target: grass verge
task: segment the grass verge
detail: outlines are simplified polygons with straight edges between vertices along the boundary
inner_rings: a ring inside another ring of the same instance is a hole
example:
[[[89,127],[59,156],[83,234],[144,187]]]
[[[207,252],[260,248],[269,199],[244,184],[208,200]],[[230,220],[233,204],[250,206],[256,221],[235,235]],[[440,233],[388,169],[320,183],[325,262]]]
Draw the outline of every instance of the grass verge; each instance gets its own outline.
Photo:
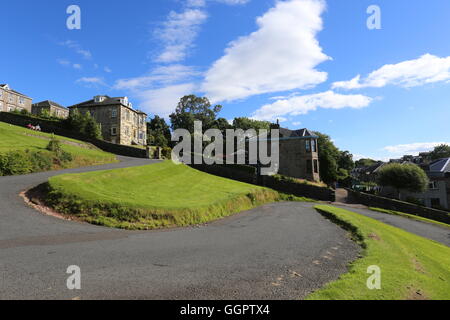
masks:
[[[450,248],[442,244],[429,240],[356,213],[339,208],[318,204],[315,208],[323,215],[351,232],[353,239],[363,247],[363,257],[352,263],[348,272],[335,281],[330,283],[323,288],[309,295],[306,299],[315,300],[424,300],[450,299]],[[368,267],[374,265],[379,266],[381,270],[381,290],[369,290],[366,284],[368,279],[371,275],[367,273]]]
[[[444,227],[449,228],[450,230],[450,225],[442,222],[425,218],[415,215],[405,213],[397,211],[384,209],[381,208],[369,207],[370,210],[388,214],[393,215],[401,216],[407,218],[419,221],[438,225]]]
[[[170,160],[161,163],[138,167],[93,172],[78,174],[67,174],[50,178],[47,187],[46,204],[58,212],[90,223],[112,227],[139,230],[143,230],[201,224],[217,219],[267,203],[282,200],[288,200],[289,196],[280,194],[270,189],[244,183],[215,176],[196,170],[184,165],[175,165]],[[291,201],[313,200],[303,198],[296,198]]]

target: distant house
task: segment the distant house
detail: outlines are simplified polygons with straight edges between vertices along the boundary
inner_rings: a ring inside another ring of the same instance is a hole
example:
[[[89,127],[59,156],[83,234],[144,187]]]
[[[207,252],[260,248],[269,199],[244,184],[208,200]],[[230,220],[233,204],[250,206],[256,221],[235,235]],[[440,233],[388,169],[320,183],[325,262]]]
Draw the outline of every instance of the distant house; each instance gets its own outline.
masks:
[[[31,113],[32,107],[32,98],[25,95],[10,88],[8,84],[0,84],[0,111],[6,112],[10,112],[15,110],[20,111],[25,110]]]
[[[68,118],[69,114],[69,109],[66,108],[62,106],[55,102],[48,100],[46,100],[32,105],[32,114],[37,115],[39,115],[46,111],[49,115],[59,118],[65,119]]]
[[[280,128],[279,146],[280,150],[279,167],[279,174],[291,177],[313,181],[320,181],[320,167],[318,153],[318,136],[314,134],[306,128],[295,131],[283,128]]]
[[[147,114],[141,111],[134,109],[127,97],[111,97],[104,95],[99,95],[90,100],[74,105],[69,107],[71,113],[77,110],[81,113],[89,112],[96,121],[101,125],[102,135],[105,140],[113,143],[125,145],[147,145],[147,126],[146,122]]]

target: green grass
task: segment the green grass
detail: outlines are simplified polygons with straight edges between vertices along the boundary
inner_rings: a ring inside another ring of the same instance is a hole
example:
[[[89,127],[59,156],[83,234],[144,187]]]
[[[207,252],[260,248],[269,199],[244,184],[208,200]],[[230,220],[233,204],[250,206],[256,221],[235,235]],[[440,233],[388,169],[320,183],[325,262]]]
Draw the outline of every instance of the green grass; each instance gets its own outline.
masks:
[[[450,225],[445,223],[425,218],[415,215],[405,213],[397,211],[384,209],[381,208],[369,207],[370,210],[388,214],[392,215],[396,215],[415,220],[428,223],[435,224],[440,226],[445,227],[450,229]]]
[[[314,207],[322,214],[351,232],[354,238],[363,248],[363,257],[350,264],[349,272],[343,275],[337,280],[328,284],[323,288],[307,297],[312,300],[332,299],[359,300],[376,300],[381,299],[386,300],[433,299],[450,299],[450,248],[442,244],[429,240],[356,213],[347,210],[325,205],[318,205]],[[369,290],[366,285],[368,277],[367,268],[375,264],[381,268],[381,290]]]
[[[44,151],[51,137],[51,134],[37,132],[24,128],[0,122],[0,153],[5,153],[9,151],[19,150]],[[68,167],[75,167],[91,165],[96,165],[108,163],[117,162],[115,155],[104,152],[93,146],[84,142],[60,136],[56,136],[57,139],[61,141],[63,149],[73,155],[74,159],[69,165]]]
[[[278,192],[265,188],[207,174],[184,165],[175,165],[170,160],[161,163],[138,167],[119,169],[78,174],[60,175],[49,179],[49,196],[48,203],[58,211],[91,223],[113,227],[131,229],[151,229],[168,227],[194,225],[204,223],[266,203],[285,199]]]

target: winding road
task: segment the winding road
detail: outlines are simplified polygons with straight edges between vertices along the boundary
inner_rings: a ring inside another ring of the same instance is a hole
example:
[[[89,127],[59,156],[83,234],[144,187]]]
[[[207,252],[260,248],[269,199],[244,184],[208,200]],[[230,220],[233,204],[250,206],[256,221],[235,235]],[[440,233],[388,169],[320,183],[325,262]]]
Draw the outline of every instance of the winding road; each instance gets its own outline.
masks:
[[[62,220],[41,214],[25,204],[19,193],[44,182],[51,176],[69,172],[74,173],[151,164],[152,160],[119,157],[122,162],[102,166],[0,178],[0,299],[300,299],[346,272],[348,263],[357,258],[360,248],[348,238],[347,233],[317,213],[309,203],[287,202],[270,204],[200,227],[182,228],[159,231],[136,232],[110,229],[87,224]],[[67,269],[71,264],[81,268],[81,290],[69,290],[66,285]]]

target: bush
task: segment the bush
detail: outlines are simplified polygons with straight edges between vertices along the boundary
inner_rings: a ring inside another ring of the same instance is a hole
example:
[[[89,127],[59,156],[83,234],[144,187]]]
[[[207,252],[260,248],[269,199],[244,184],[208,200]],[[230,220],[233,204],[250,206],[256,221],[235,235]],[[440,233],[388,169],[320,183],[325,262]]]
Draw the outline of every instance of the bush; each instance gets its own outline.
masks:
[[[28,151],[14,151],[4,154],[0,155],[0,176],[13,175],[18,175],[27,174],[33,172],[33,165]]]
[[[38,151],[40,152],[34,152],[30,153],[30,160],[32,164],[33,169],[32,172],[46,171],[51,170],[53,164],[53,160],[51,156],[47,153],[42,152]]]
[[[429,180],[424,170],[423,170],[418,166],[414,164],[403,164],[393,163],[382,167],[379,173],[378,179],[378,183],[382,186],[390,186],[396,189],[400,194],[400,190],[406,190],[412,192],[421,193],[426,191],[428,187]]]
[[[172,151],[173,150],[169,147],[165,147],[163,148],[162,149],[162,154],[163,158],[167,159],[171,159]]]
[[[56,153],[58,153],[62,151],[61,145],[60,141],[56,139],[54,135],[52,135],[51,139],[46,148],[49,151]]]

